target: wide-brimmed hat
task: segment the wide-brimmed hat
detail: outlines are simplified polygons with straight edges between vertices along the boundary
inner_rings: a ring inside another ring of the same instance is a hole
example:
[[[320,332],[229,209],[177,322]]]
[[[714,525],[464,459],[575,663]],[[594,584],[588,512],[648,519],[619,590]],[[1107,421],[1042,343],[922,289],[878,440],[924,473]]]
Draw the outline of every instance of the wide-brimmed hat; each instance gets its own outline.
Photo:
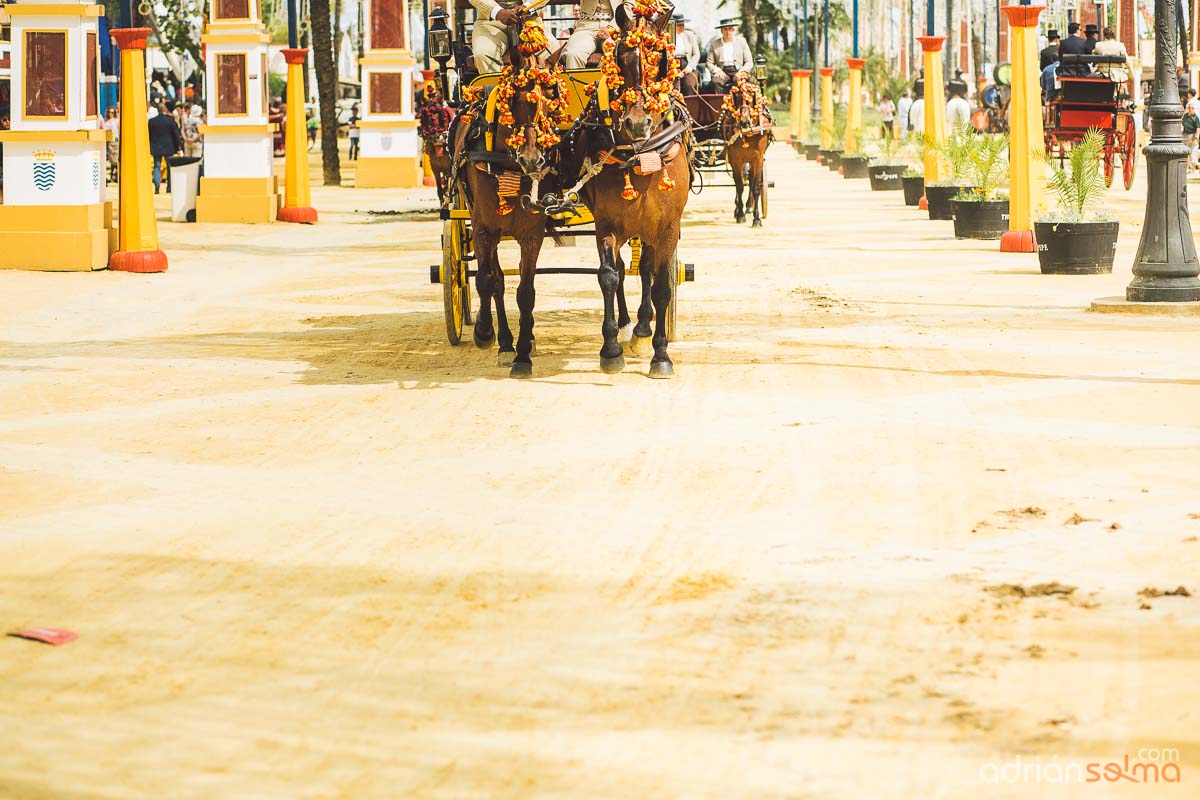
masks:
[[[690,21],[681,11],[675,11],[671,17],[672,22],[676,24],[684,24]]]
[[[738,27],[740,23],[740,18],[726,18],[721,20],[718,25],[718,28],[734,27]]]

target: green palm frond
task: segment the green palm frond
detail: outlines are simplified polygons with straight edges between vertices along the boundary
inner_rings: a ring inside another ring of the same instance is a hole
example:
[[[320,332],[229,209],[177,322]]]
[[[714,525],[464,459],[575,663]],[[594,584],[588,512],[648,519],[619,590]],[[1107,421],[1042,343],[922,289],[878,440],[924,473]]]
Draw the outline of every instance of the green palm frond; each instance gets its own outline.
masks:
[[[1106,143],[1106,134],[1092,127],[1070,150],[1066,168],[1049,155],[1043,157],[1050,169],[1046,186],[1053,192],[1062,208],[1081,218],[1086,211],[1096,207],[1101,201],[1106,190],[1103,168],[1103,160]]]
[[[973,182],[977,189],[977,193],[985,200],[992,199],[1007,173],[1007,155],[1009,143],[1008,135],[1003,134],[998,135],[983,135],[973,137],[973,145],[969,155]]]

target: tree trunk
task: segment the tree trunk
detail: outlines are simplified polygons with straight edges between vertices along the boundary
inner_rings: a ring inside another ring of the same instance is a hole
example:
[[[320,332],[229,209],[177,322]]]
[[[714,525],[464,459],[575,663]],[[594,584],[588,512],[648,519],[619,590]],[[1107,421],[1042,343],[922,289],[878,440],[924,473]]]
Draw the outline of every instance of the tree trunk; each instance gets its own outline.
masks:
[[[743,15],[742,26],[746,36],[752,53],[756,53],[759,45],[759,34],[757,22],[757,0],[741,0],[742,14]]]
[[[322,148],[323,176],[325,185],[340,186],[341,182],[337,135],[337,110],[336,106],[337,80],[336,65],[333,61],[333,51],[331,35],[331,16],[329,0],[311,0],[310,5],[312,43],[320,109]]]
[[[342,0],[334,0],[333,7],[332,29],[333,41],[333,58],[335,73],[340,80],[340,62],[342,38],[341,17],[343,4]]]

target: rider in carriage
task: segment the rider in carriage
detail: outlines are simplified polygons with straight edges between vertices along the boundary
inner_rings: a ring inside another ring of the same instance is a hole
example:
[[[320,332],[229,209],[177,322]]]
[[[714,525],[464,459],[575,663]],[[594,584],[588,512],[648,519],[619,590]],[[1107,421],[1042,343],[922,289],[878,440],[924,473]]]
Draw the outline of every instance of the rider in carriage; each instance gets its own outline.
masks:
[[[728,18],[720,21],[720,35],[710,42],[707,49],[707,60],[713,71],[712,80],[715,91],[722,94],[726,93],[738,75],[749,75],[754,65],[754,60],[748,42],[737,30],[738,19]]]
[[[698,95],[698,82],[697,69],[700,58],[700,48],[698,38],[695,33],[686,27],[688,20],[681,12],[675,12],[672,16],[672,20],[675,26],[675,45],[674,56],[679,65],[680,76],[679,81],[681,93],[685,95]]]
[[[478,15],[472,34],[472,43],[475,66],[479,73],[495,73],[501,70],[505,53],[516,44],[526,16],[522,0],[470,0]],[[599,52],[601,44],[615,29],[615,10],[621,0],[580,0],[578,21],[573,32],[567,40],[561,55],[563,66],[568,69],[584,69],[592,55]]]

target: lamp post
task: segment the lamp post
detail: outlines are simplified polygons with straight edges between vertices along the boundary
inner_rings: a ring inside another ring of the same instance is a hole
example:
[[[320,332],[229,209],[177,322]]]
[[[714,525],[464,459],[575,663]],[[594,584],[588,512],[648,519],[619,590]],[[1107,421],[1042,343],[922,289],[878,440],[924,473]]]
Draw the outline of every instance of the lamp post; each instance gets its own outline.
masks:
[[[308,159],[306,121],[304,106],[304,70],[307,60],[308,49],[298,47],[298,0],[287,0],[289,48],[282,50],[287,66],[287,87],[285,133],[285,182],[284,203],[277,213],[279,221],[312,224],[318,220],[317,211],[312,207],[308,169]]]
[[[1155,0],[1155,74],[1154,91],[1148,110],[1151,120],[1151,140],[1144,150],[1148,173],[1146,210],[1138,249],[1133,268],[1134,279],[1126,289],[1126,300],[1138,302],[1200,302],[1200,269],[1189,220],[1185,164],[1189,149],[1182,142],[1182,110],[1176,77],[1178,17],[1177,0]]]

